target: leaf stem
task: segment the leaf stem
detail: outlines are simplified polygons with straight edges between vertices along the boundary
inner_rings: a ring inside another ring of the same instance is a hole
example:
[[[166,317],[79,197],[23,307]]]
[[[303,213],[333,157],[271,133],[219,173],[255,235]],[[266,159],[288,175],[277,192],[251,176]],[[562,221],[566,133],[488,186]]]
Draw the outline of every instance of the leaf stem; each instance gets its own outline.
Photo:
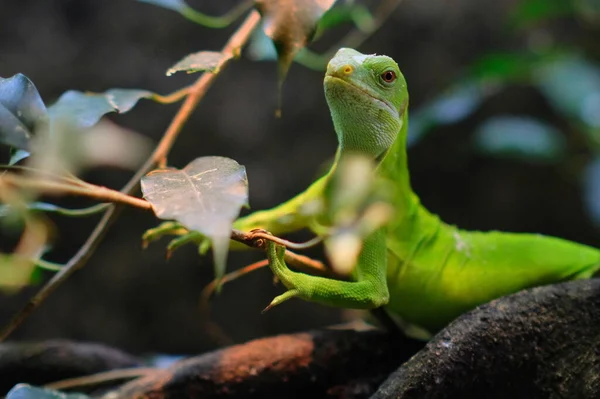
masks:
[[[178,101],[184,98],[189,93],[191,86],[187,86],[180,89],[170,94],[162,95],[154,93],[150,98],[154,101],[163,104],[170,104]]]

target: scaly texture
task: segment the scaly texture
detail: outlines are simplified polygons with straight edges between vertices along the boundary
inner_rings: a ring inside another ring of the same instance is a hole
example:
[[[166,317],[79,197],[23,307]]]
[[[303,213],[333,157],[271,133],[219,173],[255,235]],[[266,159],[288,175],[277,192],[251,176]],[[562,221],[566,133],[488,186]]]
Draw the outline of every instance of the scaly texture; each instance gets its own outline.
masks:
[[[462,313],[490,300],[530,287],[574,279],[591,277],[600,267],[600,253],[598,249],[557,238],[533,234],[517,234],[497,232],[469,232],[445,223],[425,209],[411,188],[407,162],[406,144],[408,121],[408,94],[406,82],[395,61],[387,56],[365,55],[351,49],[342,48],[329,63],[324,82],[325,93],[339,143],[336,160],[330,171],[299,195],[273,209],[256,212],[235,222],[234,227],[243,230],[262,228],[278,235],[307,227],[320,236],[327,230],[327,208],[315,211],[314,202],[325,197],[325,190],[340,160],[349,154],[358,153],[378,160],[377,177],[390,182],[395,213],[394,219],[366,239],[350,281],[340,281],[290,271],[283,260],[283,248],[271,243],[267,250],[272,270],[289,290],[273,300],[270,307],[293,297],[346,308],[371,308],[384,305],[408,325],[414,325],[431,333],[440,329]]]
[[[365,55],[351,49],[341,49],[329,63],[324,83],[326,96],[339,142],[336,162],[329,173],[295,198],[271,210],[258,212],[238,220],[235,225],[239,229],[264,228],[276,235],[308,226],[318,234],[323,230],[319,223],[319,215],[303,216],[302,207],[324,195],[324,189],[340,158],[352,152],[358,152],[381,160],[377,170],[379,176],[394,182],[396,216],[385,228],[367,239],[355,269],[352,283],[292,272],[286,267],[281,254],[274,251],[275,244],[271,244],[269,255],[273,271],[290,291],[274,299],[273,305],[295,296],[329,305],[351,308],[368,308],[387,303],[387,308],[407,322],[435,333],[460,314],[490,300],[529,287],[573,279],[590,277],[600,266],[600,251],[574,242],[535,234],[516,234],[496,232],[468,232],[444,223],[424,208],[410,186],[406,150],[406,136],[408,124],[408,95],[406,83],[396,63],[387,56]],[[384,272],[388,281],[380,279]]]

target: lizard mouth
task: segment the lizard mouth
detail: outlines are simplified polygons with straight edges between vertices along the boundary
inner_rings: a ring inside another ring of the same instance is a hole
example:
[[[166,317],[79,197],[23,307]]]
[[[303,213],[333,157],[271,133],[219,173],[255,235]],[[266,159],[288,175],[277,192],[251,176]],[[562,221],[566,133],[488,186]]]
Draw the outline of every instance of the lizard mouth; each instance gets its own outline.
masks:
[[[342,84],[369,97],[385,107],[393,114],[399,112],[396,110],[386,102],[375,96],[364,89],[348,81],[333,75],[328,74],[324,77],[326,81],[334,81]]]

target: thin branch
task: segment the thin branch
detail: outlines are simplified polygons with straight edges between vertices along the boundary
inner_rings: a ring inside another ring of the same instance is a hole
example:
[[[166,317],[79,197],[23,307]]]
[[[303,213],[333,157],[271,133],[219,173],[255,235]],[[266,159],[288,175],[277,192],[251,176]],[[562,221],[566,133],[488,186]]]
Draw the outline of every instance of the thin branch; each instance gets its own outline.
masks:
[[[210,297],[213,295],[216,290],[217,286],[230,282],[246,274],[258,269],[263,268],[269,265],[268,259],[263,259],[241,268],[226,274],[220,279],[215,279],[204,288],[201,293],[200,305],[201,309],[208,309]]]
[[[51,178],[61,180],[67,183],[84,187],[88,187],[90,184],[69,173],[69,174],[62,175],[48,171],[36,168],[29,167],[20,165],[0,165],[0,170],[4,170],[11,171],[9,170],[21,171],[31,176],[47,176]]]
[[[208,307],[208,302],[210,298],[214,293],[218,285],[223,285],[251,272],[270,265],[268,259],[264,259],[241,268],[226,274],[221,279],[215,279],[204,288],[201,294],[201,308],[205,308]],[[284,255],[284,260],[291,266],[304,272],[317,275],[325,275],[332,274],[333,271],[329,269],[321,262],[308,257],[304,255],[297,254],[287,249]]]
[[[125,380],[130,380],[135,378],[148,377],[156,373],[161,369],[153,368],[132,368],[130,369],[124,369],[112,370],[89,375],[62,380],[44,385],[45,388],[57,390],[63,390],[68,389],[73,390],[77,388],[81,389],[87,387]]]
[[[205,72],[192,87],[187,97],[179,111],[172,122],[152,156],[152,159],[156,161],[161,168],[166,165],[166,159],[171,148],[181,129],[197,105],[216,78],[218,73]],[[244,22],[223,48],[222,53],[226,55],[239,56],[241,48],[247,41],[260,21],[260,14],[254,9],[248,16]],[[224,56],[215,69],[220,73],[232,58]]]
[[[11,174],[6,174],[0,177],[0,183],[4,183],[9,186],[13,186],[26,189],[32,189],[47,194],[54,195],[71,194],[85,196],[109,202],[126,204],[147,210],[152,210],[152,205],[148,202],[142,199],[128,195],[118,191],[110,189],[106,187],[91,185],[88,187],[82,187],[50,180],[44,180]]]
[[[112,205],[103,216],[85,243],[61,270],[55,274],[49,282],[37,292],[0,332],[0,342],[5,340],[31,313],[69,277],[84,265],[91,256],[122,209],[120,205]],[[190,90],[189,94],[171,123],[152,155],[129,181],[121,191],[125,194],[131,194],[137,189],[140,179],[158,163],[166,163],[166,157],[184,123],[210,86],[217,75],[216,73],[204,73],[195,83]],[[248,40],[260,21],[260,14],[255,9],[248,16],[244,22],[233,35],[223,49],[223,52],[228,52],[236,56],[240,53],[240,49]],[[227,66],[225,61],[223,65],[219,65],[219,73]]]
[[[318,236],[304,243],[296,243],[273,235],[267,231],[260,229],[256,229],[249,232],[245,232],[232,228],[231,239],[239,242],[254,248],[263,248],[263,244],[261,240],[265,239],[274,242],[287,248],[298,249],[306,249],[314,246],[322,242],[324,237]]]

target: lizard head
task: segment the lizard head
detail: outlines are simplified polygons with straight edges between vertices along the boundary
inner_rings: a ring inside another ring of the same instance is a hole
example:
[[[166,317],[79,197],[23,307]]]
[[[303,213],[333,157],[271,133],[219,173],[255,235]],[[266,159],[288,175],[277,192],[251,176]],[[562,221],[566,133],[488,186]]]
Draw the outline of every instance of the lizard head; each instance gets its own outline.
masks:
[[[406,82],[396,62],[388,56],[366,55],[350,48],[341,48],[329,62],[324,81],[325,94],[331,113],[338,139],[341,153],[356,152],[368,155],[376,158],[383,154],[395,141],[403,125],[408,103],[408,95]]]

